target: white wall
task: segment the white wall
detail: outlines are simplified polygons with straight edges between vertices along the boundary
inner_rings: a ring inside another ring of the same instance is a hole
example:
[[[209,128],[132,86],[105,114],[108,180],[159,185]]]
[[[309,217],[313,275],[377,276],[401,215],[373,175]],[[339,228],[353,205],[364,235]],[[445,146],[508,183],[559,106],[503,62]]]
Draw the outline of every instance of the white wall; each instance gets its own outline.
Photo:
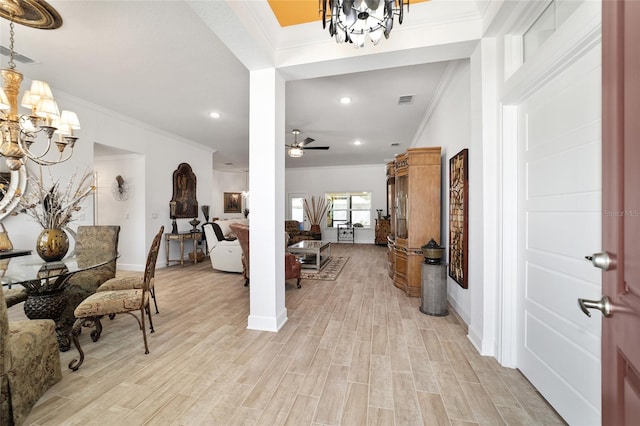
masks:
[[[95,159],[94,168],[97,177],[95,225],[120,225],[118,269],[127,270],[135,270],[146,262],[145,229],[145,185],[144,174],[145,162],[143,156],[136,154],[107,157],[99,157]],[[128,196],[127,200],[116,200],[112,195],[112,184],[119,174],[129,186]]]
[[[442,240],[440,244],[448,248],[449,236],[448,216],[449,212],[449,159],[465,148],[469,148],[469,160],[471,165],[479,164],[481,168],[481,150],[471,146],[470,60],[461,60],[450,63],[439,86],[435,100],[422,132],[416,138],[415,147],[442,146],[442,167],[441,230]],[[471,317],[471,296],[469,290],[465,290],[452,279],[447,276],[449,302],[468,325]],[[473,262],[481,263],[481,256],[477,256],[477,252],[472,250],[473,244],[470,240],[469,249],[469,271],[473,270]],[[468,287],[482,285],[481,277],[469,274]],[[470,179],[469,186],[469,192],[481,191],[481,187]],[[476,205],[469,205],[469,218],[479,211]],[[473,236],[474,230],[470,226],[469,233]],[[482,200],[480,196],[475,199]]]
[[[144,157],[145,168],[142,173],[144,184],[144,211],[145,217],[142,225],[144,234],[144,247],[148,246],[161,225],[170,230],[169,204],[172,194],[172,173],[181,162],[189,163],[197,177],[197,197],[199,204],[211,204],[212,170],[212,150],[198,145],[174,135],[162,132],[143,123],[132,120],[119,114],[52,88],[60,108],[74,110],[78,115],[82,128],[78,133],[79,138],[73,157],[68,162],[50,167],[50,173],[65,183],[74,171],[92,170],[94,166],[93,142],[139,153]],[[7,217],[3,221],[16,248],[34,249],[36,238],[40,231],[40,226],[23,214],[13,217]],[[93,208],[91,200],[87,200],[77,218],[70,226],[74,229],[80,225],[93,225]],[[135,259],[121,256],[118,263],[134,266],[138,261],[137,254]],[[179,230],[188,230],[191,226],[185,221],[179,221]],[[141,271],[144,266],[143,262],[135,267]],[[24,81],[22,87],[27,87],[30,82]],[[164,262],[160,261],[158,266],[164,266]],[[177,245],[172,250],[178,253]]]
[[[239,192],[248,191],[248,173],[240,171],[225,171],[213,170],[213,182],[211,188],[211,199],[210,216],[223,219],[230,218],[240,218],[245,216],[241,213],[224,213],[224,192]],[[250,208],[250,197],[244,198],[242,202],[242,209],[246,208]]]
[[[329,192],[367,191],[372,193],[371,228],[357,228],[355,235],[355,243],[373,244],[375,239],[375,220],[377,216],[376,209],[382,209],[384,214],[387,208],[386,191],[386,167],[384,163],[379,165],[366,165],[302,168],[287,168],[285,176],[285,194],[306,193],[309,200],[311,196],[320,197]],[[336,230],[326,230],[326,223],[322,223],[323,240],[335,242],[337,238]]]

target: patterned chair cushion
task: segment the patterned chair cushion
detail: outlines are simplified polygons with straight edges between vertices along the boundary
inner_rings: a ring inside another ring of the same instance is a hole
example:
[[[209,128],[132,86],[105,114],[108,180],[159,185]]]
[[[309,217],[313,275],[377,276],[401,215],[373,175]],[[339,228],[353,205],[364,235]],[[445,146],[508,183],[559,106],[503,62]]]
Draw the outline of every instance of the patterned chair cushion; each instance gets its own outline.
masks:
[[[79,318],[95,317],[126,312],[133,310],[140,309],[142,305],[148,301],[148,293],[144,293],[145,297],[144,302],[142,297],[143,293],[142,289],[111,291],[98,292],[90,296],[78,305],[74,312],[75,316]]]
[[[97,290],[97,292],[112,291],[118,290],[137,289],[142,289],[144,284],[144,279],[143,274],[139,276],[134,276],[118,277],[110,279],[104,282]],[[154,287],[155,278],[152,278],[150,282],[150,288]]]

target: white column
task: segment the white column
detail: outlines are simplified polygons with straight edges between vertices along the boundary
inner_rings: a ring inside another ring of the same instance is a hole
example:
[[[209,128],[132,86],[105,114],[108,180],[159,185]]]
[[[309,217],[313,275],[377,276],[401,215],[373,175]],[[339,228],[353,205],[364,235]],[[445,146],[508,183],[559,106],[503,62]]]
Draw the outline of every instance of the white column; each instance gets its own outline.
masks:
[[[251,197],[250,232],[250,314],[248,318],[248,329],[278,331],[288,319],[285,305],[284,246],[284,116],[285,88],[284,81],[275,68],[250,72],[250,180],[249,184]]]

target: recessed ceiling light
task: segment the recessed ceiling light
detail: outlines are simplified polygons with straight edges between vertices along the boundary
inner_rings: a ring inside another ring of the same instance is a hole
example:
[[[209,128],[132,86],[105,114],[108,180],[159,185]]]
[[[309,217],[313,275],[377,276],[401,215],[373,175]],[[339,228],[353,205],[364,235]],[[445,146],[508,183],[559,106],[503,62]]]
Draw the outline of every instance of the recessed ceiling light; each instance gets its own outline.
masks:
[[[344,97],[340,98],[340,102],[343,104],[347,104],[351,103],[351,99],[352,98],[344,96],[346,97]]]
[[[359,140],[355,140],[357,141],[354,141],[354,145],[360,145],[363,143]]]
[[[221,114],[218,112],[211,112],[210,111],[209,116],[212,118],[216,119],[221,117]]]

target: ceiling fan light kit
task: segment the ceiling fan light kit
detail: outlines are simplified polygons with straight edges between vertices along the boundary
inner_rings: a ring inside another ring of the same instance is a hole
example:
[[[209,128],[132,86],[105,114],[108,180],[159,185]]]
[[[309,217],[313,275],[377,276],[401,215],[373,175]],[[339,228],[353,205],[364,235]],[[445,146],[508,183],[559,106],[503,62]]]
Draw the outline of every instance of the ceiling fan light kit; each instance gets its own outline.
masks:
[[[348,42],[353,43],[356,48],[363,47],[367,35],[373,44],[377,45],[383,35],[388,39],[394,23],[394,17],[398,16],[399,25],[403,23],[403,8],[405,4],[409,7],[409,0],[320,0],[320,12],[322,16],[323,30],[329,23],[329,33],[339,43]]]
[[[301,133],[299,129],[293,129],[291,133],[294,135],[294,143],[290,145],[285,145],[288,149],[288,155],[293,158],[298,158],[304,156],[304,150],[327,150],[331,147],[328,146],[316,147],[307,147],[307,145],[315,141],[315,139],[307,137],[303,141],[299,142],[297,140],[297,135]]]
[[[288,155],[293,158],[298,158],[303,156],[304,154],[303,150],[301,148],[295,147],[290,147],[288,151]]]

